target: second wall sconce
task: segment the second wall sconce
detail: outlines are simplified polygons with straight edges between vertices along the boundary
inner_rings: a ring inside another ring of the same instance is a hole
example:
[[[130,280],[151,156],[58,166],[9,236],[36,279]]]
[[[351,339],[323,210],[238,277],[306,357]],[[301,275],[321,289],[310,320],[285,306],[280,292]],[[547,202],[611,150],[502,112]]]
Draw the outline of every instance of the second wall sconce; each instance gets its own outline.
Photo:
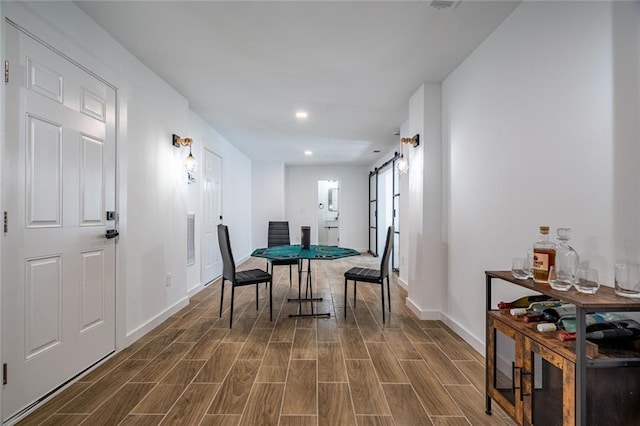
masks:
[[[398,169],[401,174],[405,174],[408,172],[409,168],[408,160],[404,157],[403,150],[403,145],[406,144],[412,145],[414,148],[419,146],[419,134],[417,134],[411,138],[400,138],[400,157],[397,162]]]
[[[182,138],[175,134],[172,134],[172,142],[173,146],[178,148],[189,146],[189,155],[186,157],[184,165],[187,175],[188,183],[195,182],[195,177],[194,173],[196,170],[197,164],[194,156],[192,155],[191,148],[193,141],[191,138]]]

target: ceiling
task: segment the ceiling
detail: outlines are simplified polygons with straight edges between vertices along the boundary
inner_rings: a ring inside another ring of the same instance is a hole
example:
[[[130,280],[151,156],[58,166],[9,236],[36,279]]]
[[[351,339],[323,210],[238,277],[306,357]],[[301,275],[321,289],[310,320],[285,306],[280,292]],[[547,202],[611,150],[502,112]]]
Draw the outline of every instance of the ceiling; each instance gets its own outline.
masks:
[[[408,118],[408,100],[422,83],[440,82],[466,58],[520,3],[513,1],[464,1],[446,9],[435,9],[429,1],[160,1],[93,1],[75,1],[78,6],[142,62],[187,98],[191,108],[242,152],[253,160],[283,161],[287,164],[320,164],[365,165],[378,159],[399,142],[395,133]],[[308,118],[301,120],[294,116],[297,110],[308,111]],[[304,150],[311,150],[313,155],[305,157]]]

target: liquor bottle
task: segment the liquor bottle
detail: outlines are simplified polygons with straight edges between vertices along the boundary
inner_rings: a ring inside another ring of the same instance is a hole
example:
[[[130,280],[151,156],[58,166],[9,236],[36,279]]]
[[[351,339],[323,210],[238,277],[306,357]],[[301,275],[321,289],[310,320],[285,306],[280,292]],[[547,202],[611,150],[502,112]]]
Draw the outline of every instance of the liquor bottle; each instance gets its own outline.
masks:
[[[534,243],[533,250],[534,259],[533,274],[534,282],[539,283],[548,283],[549,268],[555,265],[556,247],[555,243],[549,241],[548,233],[549,231],[549,226],[540,226],[540,239]]]
[[[543,295],[532,295],[521,297],[511,302],[505,302],[503,301],[498,303],[498,309],[526,308],[528,308],[532,303],[537,302],[547,301],[553,299],[549,296]]]

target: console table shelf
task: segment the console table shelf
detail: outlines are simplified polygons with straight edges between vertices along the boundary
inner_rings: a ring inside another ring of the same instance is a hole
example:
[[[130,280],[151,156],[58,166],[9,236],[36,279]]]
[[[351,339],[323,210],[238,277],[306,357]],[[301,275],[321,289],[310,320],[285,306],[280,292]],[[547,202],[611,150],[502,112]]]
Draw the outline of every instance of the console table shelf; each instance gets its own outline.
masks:
[[[612,344],[596,344],[585,340],[586,313],[640,311],[640,300],[618,296],[611,287],[602,286],[594,296],[572,290],[564,292],[554,290],[547,284],[534,283],[532,279],[523,280],[514,278],[509,271],[486,271],[486,309],[487,313],[486,372],[487,414],[491,413],[492,400],[496,402],[519,424],[561,424],[565,425],[610,424],[636,424],[640,416],[640,341]],[[500,310],[492,306],[492,281],[496,279],[576,305],[576,340],[563,342],[557,339],[555,332],[540,333],[536,328],[536,323],[525,323],[522,318],[511,316],[507,310]],[[507,349],[498,348],[503,343]]]

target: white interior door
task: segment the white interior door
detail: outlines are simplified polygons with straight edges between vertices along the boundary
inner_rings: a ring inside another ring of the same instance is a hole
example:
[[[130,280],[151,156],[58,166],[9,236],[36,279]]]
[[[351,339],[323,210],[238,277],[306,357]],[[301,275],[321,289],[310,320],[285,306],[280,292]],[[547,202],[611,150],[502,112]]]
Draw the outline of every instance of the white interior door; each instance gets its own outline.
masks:
[[[7,24],[6,54],[10,64],[10,80],[6,88],[6,137],[4,142],[3,187],[4,205],[7,211],[8,227],[4,234],[2,268],[2,342],[3,358],[8,370],[8,381],[2,394],[3,416],[6,420],[114,350],[115,346],[115,239],[105,239],[105,232],[115,224],[106,218],[106,211],[115,211],[115,90],[12,26]]]
[[[202,282],[206,284],[210,282],[222,274],[222,264],[217,235],[217,225],[222,223],[222,158],[215,154],[205,147],[203,153],[203,204],[203,250],[202,248],[203,257],[201,261],[202,267]]]

